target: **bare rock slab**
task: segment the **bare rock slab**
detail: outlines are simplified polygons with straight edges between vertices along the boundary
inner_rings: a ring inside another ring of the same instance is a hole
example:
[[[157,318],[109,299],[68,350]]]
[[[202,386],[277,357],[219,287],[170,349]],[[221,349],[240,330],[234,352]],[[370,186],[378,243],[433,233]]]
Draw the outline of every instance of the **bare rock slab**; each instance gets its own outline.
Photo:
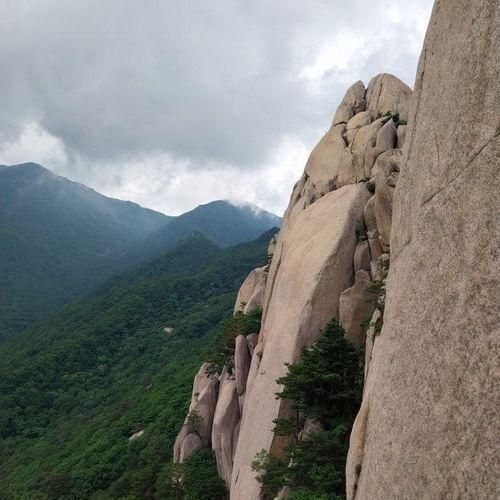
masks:
[[[363,208],[370,196],[363,184],[345,186],[326,195],[285,221],[274,256],[269,279],[272,284],[272,290],[261,330],[264,346],[257,373],[250,388],[247,392],[232,476],[231,497],[241,499],[259,498],[260,487],[251,468],[255,455],[263,449],[269,450],[273,440],[273,420],[278,416],[281,402],[274,397],[278,389],[276,379],[284,375],[286,369],[284,363],[296,361],[303,346],[310,344],[331,319],[338,316],[338,300],[342,291],[352,284],[353,254],[357,243],[354,228],[362,221]]]

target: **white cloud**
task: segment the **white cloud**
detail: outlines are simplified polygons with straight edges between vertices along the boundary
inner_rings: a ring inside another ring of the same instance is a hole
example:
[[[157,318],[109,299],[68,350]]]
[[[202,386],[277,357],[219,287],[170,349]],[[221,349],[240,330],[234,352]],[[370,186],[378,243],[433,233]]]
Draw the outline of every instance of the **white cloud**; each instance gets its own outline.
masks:
[[[231,0],[178,2],[174,0],[144,4],[133,2],[89,0],[4,0],[0,5],[0,28],[4,42],[0,46],[0,162],[36,161],[57,172],[113,196],[128,199],[170,213],[178,213],[217,198],[245,200],[282,214],[288,200],[290,189],[302,171],[308,152],[328,127],[333,114],[348,85],[361,78],[365,83],[378,72],[392,72],[411,85],[433,0],[353,0],[349,3],[331,0],[238,2]]]
[[[363,36],[347,29],[339,32],[331,39],[325,41],[323,45],[319,47],[313,63],[302,70],[299,76],[311,80],[317,80],[323,78],[327,72],[334,70],[338,72],[347,72],[367,42]]]
[[[8,140],[0,144],[0,164],[16,164],[28,162],[34,162],[49,165],[55,170],[59,167],[66,165],[68,159],[63,141],[59,138],[51,135],[38,124],[32,122],[25,125],[17,139],[12,140]]]
[[[296,139],[285,136],[266,163],[254,168],[242,170],[232,165],[209,164],[206,169],[192,169],[188,160],[178,161],[167,155],[150,156],[140,161],[127,162],[119,165],[102,163],[87,166],[81,158],[77,159],[70,178],[91,186],[92,179],[98,177],[100,181],[100,192],[109,196],[133,200],[144,206],[172,215],[177,215],[191,209],[197,205],[207,203],[216,199],[227,199],[235,203],[252,203],[281,216],[288,201],[293,183],[301,174],[309,152],[307,146]]]

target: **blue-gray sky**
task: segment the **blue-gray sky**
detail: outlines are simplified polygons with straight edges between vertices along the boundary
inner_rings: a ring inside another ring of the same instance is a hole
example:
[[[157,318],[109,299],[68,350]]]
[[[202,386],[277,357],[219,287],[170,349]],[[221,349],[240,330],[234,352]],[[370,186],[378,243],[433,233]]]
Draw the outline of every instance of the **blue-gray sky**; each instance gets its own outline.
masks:
[[[253,202],[280,215],[287,204],[292,185],[300,175],[311,148],[329,126],[334,111],[348,84],[360,79],[366,82],[378,72],[393,72],[412,87],[418,59],[433,0],[275,0],[144,0],[1,0],[0,5],[0,163],[38,162],[66,177],[84,183],[107,195],[134,201],[169,214],[177,214],[214,199],[227,198]]]

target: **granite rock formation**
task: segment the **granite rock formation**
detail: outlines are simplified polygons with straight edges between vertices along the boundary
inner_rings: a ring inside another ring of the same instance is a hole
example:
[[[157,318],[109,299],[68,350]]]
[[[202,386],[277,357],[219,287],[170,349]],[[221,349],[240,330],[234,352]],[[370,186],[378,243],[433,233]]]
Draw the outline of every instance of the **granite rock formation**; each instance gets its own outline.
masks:
[[[288,405],[274,396],[279,389],[275,380],[285,374],[285,364],[297,361],[304,346],[310,345],[333,317],[340,320],[350,340],[365,347],[365,386],[362,404],[352,432],[347,469],[348,498],[495,498],[498,482],[496,440],[499,430],[496,361],[498,357],[498,316],[494,314],[498,287],[498,235],[500,148],[500,94],[498,90],[500,5],[496,0],[437,0],[417,74],[415,93],[392,74],[377,75],[366,87],[358,81],[348,89],[334,116],[331,126],[312,151],[302,176],[294,186],[280,233],[269,244],[269,265],[254,270],[241,286],[234,311],[247,313],[256,307],[264,308],[260,332],[236,339],[234,368],[212,378],[202,368],[195,381],[190,411],[202,416],[203,424],[193,431],[189,414],[175,444],[174,459],[178,461],[201,445],[214,447],[219,471],[235,500],[258,500],[261,492],[250,463],[262,449],[277,452],[286,444],[273,434],[273,420],[287,415]],[[298,436],[305,436],[316,424],[309,421]],[[285,498],[290,490],[283,488],[278,497]]]
[[[217,394],[210,402],[210,411],[203,412],[203,422],[197,422],[202,429],[208,421],[213,422],[209,444],[205,435],[189,428],[189,414],[177,440],[173,459],[180,460],[182,447],[195,450],[199,443],[189,435],[196,433],[206,447],[210,445],[215,450],[219,473],[231,490],[231,499],[258,499],[261,490],[251,466],[256,454],[263,449],[279,450],[285,444],[275,437],[273,420],[287,413],[286,405],[274,396],[279,389],[275,380],[286,373],[285,363],[297,361],[304,346],[311,344],[332,318],[343,319],[349,337],[362,344],[365,339],[365,332],[360,325],[364,315],[371,315],[376,304],[365,290],[373,279],[382,276],[379,259],[388,248],[387,235],[390,230],[393,191],[400,165],[394,159],[400,156],[397,149],[399,120],[407,114],[411,90],[393,75],[379,75],[370,82],[367,90],[362,82],[357,82],[348,89],[334,117],[331,127],[312,152],[301,177],[294,187],[281,230],[269,245],[269,264],[251,272],[240,289],[234,311],[247,313],[256,307],[264,308],[260,333],[236,339],[234,368],[212,381]],[[190,411],[201,413],[194,402]]]

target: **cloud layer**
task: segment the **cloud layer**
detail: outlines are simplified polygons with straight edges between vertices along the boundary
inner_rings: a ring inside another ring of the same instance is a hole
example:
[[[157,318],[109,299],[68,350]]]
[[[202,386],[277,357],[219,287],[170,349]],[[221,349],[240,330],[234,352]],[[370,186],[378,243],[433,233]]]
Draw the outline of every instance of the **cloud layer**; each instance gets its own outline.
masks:
[[[431,7],[431,0],[385,0],[319,1],[255,1],[215,0],[124,2],[120,0],[4,0],[0,7],[0,25],[3,41],[0,47],[0,162],[36,161],[67,177],[81,181],[107,194],[132,200],[169,213],[178,213],[215,198],[236,198],[250,201],[282,213],[291,187],[301,171],[308,152],[328,125],[332,115],[348,84],[359,79],[366,81],[379,72],[393,72],[412,86],[418,57]]]

